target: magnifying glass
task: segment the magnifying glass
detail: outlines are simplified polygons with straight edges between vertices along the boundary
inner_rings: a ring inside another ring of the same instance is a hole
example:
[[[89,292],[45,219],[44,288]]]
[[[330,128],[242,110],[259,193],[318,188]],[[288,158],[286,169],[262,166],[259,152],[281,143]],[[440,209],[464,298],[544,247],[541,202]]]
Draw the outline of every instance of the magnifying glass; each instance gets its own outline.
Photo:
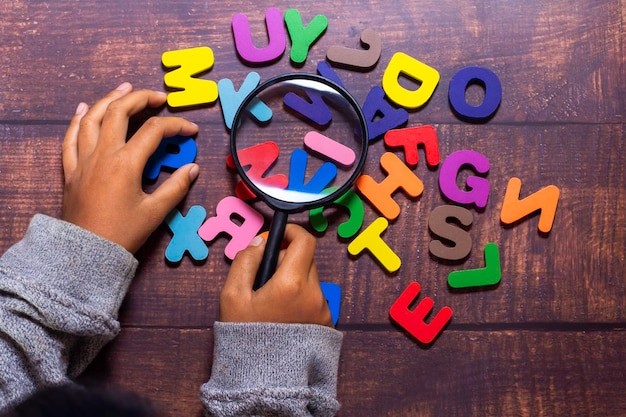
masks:
[[[344,88],[321,76],[303,73],[292,73],[278,76],[268,80],[257,87],[244,99],[234,116],[230,138],[230,149],[234,164],[242,180],[252,193],[266,203],[274,212],[264,254],[254,285],[255,290],[263,286],[275,272],[288,214],[320,207],[337,199],[350,188],[362,170],[367,155],[368,135],[366,120],[357,102]],[[258,118],[260,106],[265,114],[271,111],[271,118]],[[262,172],[258,169],[251,169],[257,160],[263,160]]]

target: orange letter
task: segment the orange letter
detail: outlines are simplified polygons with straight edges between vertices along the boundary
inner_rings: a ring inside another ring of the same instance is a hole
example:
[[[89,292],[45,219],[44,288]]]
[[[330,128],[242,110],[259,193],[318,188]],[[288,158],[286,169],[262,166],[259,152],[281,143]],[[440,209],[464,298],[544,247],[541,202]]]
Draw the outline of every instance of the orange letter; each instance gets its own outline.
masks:
[[[549,233],[552,227],[554,221],[560,193],[559,188],[553,185],[548,186],[521,200],[519,198],[521,187],[521,179],[514,177],[509,180],[501,211],[501,222],[505,224],[511,224],[537,211],[541,211],[538,225],[538,229],[544,233]]]

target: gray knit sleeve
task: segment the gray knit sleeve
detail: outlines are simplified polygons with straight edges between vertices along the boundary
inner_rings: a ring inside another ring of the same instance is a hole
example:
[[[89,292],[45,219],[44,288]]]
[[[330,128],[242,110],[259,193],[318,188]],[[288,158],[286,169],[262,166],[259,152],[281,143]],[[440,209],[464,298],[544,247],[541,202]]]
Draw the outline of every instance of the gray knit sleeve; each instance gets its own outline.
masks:
[[[202,400],[208,415],[221,416],[246,416],[261,415],[284,416],[334,416],[339,407],[336,396],[338,364],[343,334],[331,328],[317,325],[263,323],[230,323],[216,322],[214,327],[215,339],[212,373],[210,380],[201,387]]]
[[[35,215],[23,239],[8,250],[0,259],[0,410],[45,385],[60,383],[79,374],[91,362],[103,345],[110,341],[119,332],[118,310],[136,270],[137,262],[134,256],[121,247],[72,224],[41,215]]]

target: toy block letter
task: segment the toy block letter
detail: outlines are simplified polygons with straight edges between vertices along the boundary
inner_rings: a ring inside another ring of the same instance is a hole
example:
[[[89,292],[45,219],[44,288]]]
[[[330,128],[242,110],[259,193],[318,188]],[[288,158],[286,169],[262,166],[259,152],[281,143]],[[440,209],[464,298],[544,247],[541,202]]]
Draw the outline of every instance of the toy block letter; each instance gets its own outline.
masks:
[[[311,46],[324,32],[328,26],[328,19],[323,15],[316,15],[305,28],[299,11],[295,9],[290,9],[286,11],[284,19],[290,36],[292,45],[290,55],[291,61],[298,64],[304,63],[306,59]]]
[[[353,149],[336,141],[335,140],[315,131],[311,131],[305,134],[304,141],[305,146],[317,156],[331,160],[347,168],[351,167],[354,163],[356,159],[356,155]]]
[[[173,234],[172,238],[165,251],[165,256],[168,261],[176,263],[181,261],[186,251],[193,260],[204,260],[208,257],[209,251],[205,243],[198,234],[198,230],[206,217],[206,210],[201,206],[191,206],[186,216],[183,216],[177,209],[173,209],[164,220]]]
[[[333,164],[329,162],[324,162],[305,185],[305,176],[308,160],[308,156],[307,152],[301,149],[297,149],[292,152],[290,164],[289,183],[286,189],[313,195],[318,195],[333,181],[337,174],[337,167]]]
[[[392,57],[387,67],[384,72],[382,80],[382,86],[389,99],[399,105],[409,109],[415,109],[424,105],[431,97],[439,81],[440,77],[439,72],[433,68],[402,52],[397,52]],[[419,87],[415,90],[410,90],[402,86],[399,81],[400,76],[405,76],[420,83]]]
[[[457,185],[457,177],[462,167],[469,166],[473,168],[475,172],[486,175],[490,168],[488,159],[483,155],[475,151],[469,150],[461,150],[453,153],[448,156],[442,164],[439,176],[439,187],[444,196],[452,201],[461,204],[473,204],[479,208],[484,208],[487,203],[490,188],[489,181],[484,178],[476,176],[468,176],[466,183],[468,191],[460,190]]]
[[[428,223],[429,229],[433,235],[440,237],[451,244],[445,244],[440,240],[432,240],[429,245],[429,250],[432,255],[441,259],[455,261],[463,259],[470,254],[472,247],[472,242],[470,234],[463,229],[448,222],[450,220],[456,220],[463,226],[468,227],[472,225],[473,217],[471,211],[462,207],[449,205],[436,207],[430,214]]]
[[[283,18],[281,11],[277,8],[267,8],[265,16],[265,20],[268,38],[268,43],[265,47],[257,48],[253,42],[248,17],[244,14],[235,14],[232,19],[232,28],[236,50],[242,59],[250,63],[268,63],[280,57],[284,52],[286,48],[286,39]]]
[[[366,249],[375,257],[388,272],[392,273],[398,270],[401,265],[401,260],[397,255],[387,244],[381,237],[382,233],[387,229],[388,225],[387,219],[380,217],[376,219],[351,242],[348,246],[348,251],[351,255],[356,256],[363,252]]]
[[[375,30],[367,29],[361,33],[360,40],[365,49],[348,48],[338,45],[334,45],[328,48],[326,56],[328,60],[337,64],[360,69],[369,69],[376,65],[381,55],[382,49],[382,41],[380,36]]]
[[[400,213],[400,206],[394,201],[392,196],[398,189],[402,189],[408,196],[415,198],[422,194],[424,188],[421,180],[393,153],[387,152],[381,156],[380,161],[381,166],[388,175],[382,182],[378,183],[371,177],[367,175],[362,175],[357,179],[356,184],[359,190],[374,206],[383,216],[390,220],[397,218]]]
[[[496,111],[500,104],[502,96],[502,87],[499,79],[496,74],[485,68],[474,66],[460,69],[452,78],[449,85],[449,101],[453,111],[461,117],[478,121],[486,119],[492,116]],[[468,85],[475,84],[481,85],[484,89],[485,93],[482,103],[477,106],[467,103],[465,95]]]
[[[334,205],[338,205],[346,208],[349,212],[349,219],[338,226],[337,231],[339,236],[343,238],[349,238],[355,235],[362,226],[364,218],[364,206],[362,200],[352,190],[348,190],[330,204]],[[326,231],[328,224],[328,220],[324,217],[323,212],[326,207],[319,207],[309,211],[309,221],[314,230],[321,233]],[[338,188],[330,188],[324,191],[330,193],[337,191]]]
[[[236,113],[241,104],[246,97],[253,89],[257,87],[260,81],[260,75],[255,72],[250,72],[246,77],[238,91],[236,91],[233,82],[229,79],[223,79],[218,82],[219,97],[225,123],[229,130],[232,128],[232,123]],[[270,108],[259,99],[254,98],[248,108],[251,115],[255,117],[260,122],[266,122],[270,120],[272,116],[272,112]]]
[[[374,86],[368,94],[362,108],[363,113],[367,123],[370,141],[374,140],[388,131],[402,125],[408,121],[408,112],[402,108],[396,109],[385,100],[385,91],[379,86]]]
[[[538,228],[541,232],[546,233],[550,232],[555,218],[560,192],[559,188],[553,185],[548,186],[523,199],[519,199],[522,184],[520,179],[514,177],[509,180],[504,199],[501,211],[501,222],[505,224],[511,224],[539,210],[540,213]]]
[[[211,48],[205,47],[198,47],[186,49],[167,51],[162,54],[162,62],[163,66],[172,70],[164,75],[164,84],[169,88],[181,90],[179,91],[170,92],[167,97],[167,102],[170,107],[182,107],[213,103],[218,98],[218,89],[217,84],[213,81],[194,77],[212,68],[214,64],[214,56]]]
[[[337,284],[325,282],[321,282],[320,285],[323,294],[328,304],[331,313],[331,317],[334,325],[336,325],[338,321],[340,312],[341,294],[341,287]]]
[[[143,177],[149,180],[156,180],[162,168],[176,169],[194,161],[197,154],[197,146],[193,137],[178,136],[163,138],[155,151],[149,158],[144,169]]]
[[[283,98],[284,105],[318,126],[324,126],[330,123],[332,119],[332,114],[320,93],[309,90],[305,92],[309,100],[308,101],[299,95],[293,92],[287,92]]]
[[[423,321],[432,310],[435,302],[429,297],[424,298],[413,311],[408,307],[413,304],[421,289],[420,285],[416,282],[411,282],[390,308],[390,317],[410,334],[419,341],[426,344],[431,343],[441,332],[452,316],[452,309],[447,306],[442,307],[428,324]]]
[[[437,135],[433,126],[427,125],[401,129],[394,129],[387,132],[384,137],[385,144],[390,147],[402,147],[404,150],[406,163],[410,166],[416,166],[419,160],[418,153],[418,146],[423,144],[425,151],[427,164],[431,167],[438,166],[440,159]]]
[[[280,174],[264,177],[279,156],[279,146],[274,142],[268,141],[238,151],[238,156],[240,163],[244,168],[248,167],[246,174],[250,180],[259,184],[277,188],[286,188],[288,184],[288,180],[287,176]],[[256,197],[241,180],[236,187],[236,195],[243,200],[247,200]],[[226,162],[231,169],[236,169],[232,155],[228,155]]]
[[[345,89],[345,87],[337,74],[330,66],[327,61],[320,61],[317,66],[317,70],[318,74],[334,82]]]
[[[216,207],[216,216],[210,218],[199,228],[198,233],[201,238],[205,241],[211,241],[223,232],[232,237],[230,241],[226,246],[224,252],[227,257],[232,260],[239,251],[247,247],[249,243],[259,232],[263,226],[264,220],[263,216],[257,211],[243,201],[233,196],[228,196],[221,200]]]
[[[452,271],[448,276],[448,283],[451,288],[463,288],[494,285],[500,282],[501,278],[501,267],[498,246],[493,243],[489,243],[484,247],[485,268],[457,271]]]

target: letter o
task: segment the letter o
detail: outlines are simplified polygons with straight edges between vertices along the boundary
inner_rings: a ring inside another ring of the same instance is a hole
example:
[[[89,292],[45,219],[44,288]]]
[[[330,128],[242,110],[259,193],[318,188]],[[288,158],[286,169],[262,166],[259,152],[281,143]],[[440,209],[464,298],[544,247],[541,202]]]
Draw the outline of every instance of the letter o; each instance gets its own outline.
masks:
[[[494,114],[500,104],[502,96],[502,87],[499,79],[496,74],[485,68],[473,66],[463,68],[456,73],[450,81],[449,88],[449,102],[454,112],[463,117],[470,119],[479,120],[488,118]],[[484,84],[485,95],[483,101],[480,105],[475,106],[466,102],[465,95],[466,90],[470,84],[476,82]]]

